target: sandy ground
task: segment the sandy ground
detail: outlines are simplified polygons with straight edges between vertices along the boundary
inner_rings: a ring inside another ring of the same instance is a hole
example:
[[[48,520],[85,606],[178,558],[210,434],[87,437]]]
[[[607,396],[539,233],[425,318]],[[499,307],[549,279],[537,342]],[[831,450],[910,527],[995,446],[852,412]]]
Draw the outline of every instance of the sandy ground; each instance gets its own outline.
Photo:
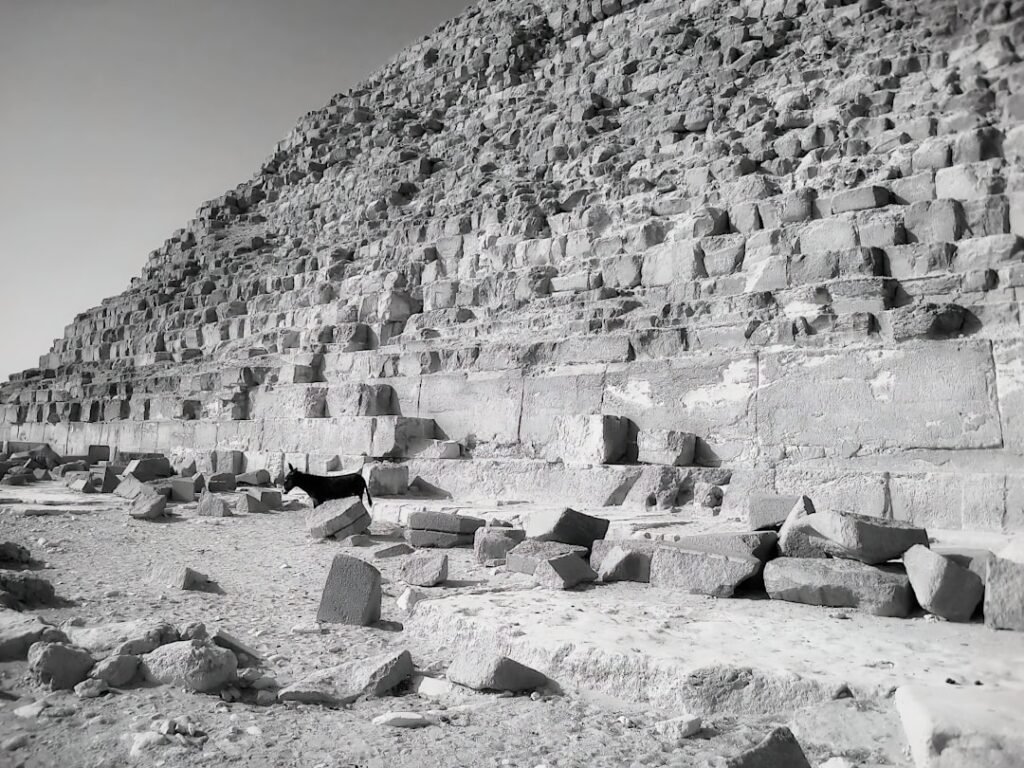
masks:
[[[80,700],[71,693],[48,694],[31,680],[24,662],[0,664],[0,766],[242,765],[324,767],[416,766],[714,766],[761,739],[774,724],[791,724],[815,765],[840,754],[861,766],[908,766],[899,724],[889,699],[843,699],[793,712],[744,716],[724,711],[705,718],[703,731],[681,744],[669,743],[652,729],[653,723],[683,712],[657,711],[603,694],[567,690],[560,695],[507,697],[469,692],[432,700],[407,690],[389,698],[361,701],[342,711],[303,705],[256,706],[161,686],[128,688],[97,699]],[[34,504],[0,505],[0,539],[21,542],[46,566],[40,571],[72,605],[36,612],[55,624],[75,617],[90,625],[133,619],[163,619],[179,625],[195,621],[226,630],[264,654],[263,671],[285,685],[317,669],[393,649],[410,648],[419,669],[440,676],[446,659],[427,655],[402,628],[407,619],[394,602],[404,587],[396,580],[401,559],[372,560],[372,548],[344,548],[335,541],[313,542],[305,532],[301,509],[220,519],[198,518],[193,505],[177,505],[167,522],[133,521],[113,498],[70,495],[56,482],[13,494],[34,499]],[[341,550],[364,557],[381,569],[386,583],[381,625],[366,628],[332,625],[318,632],[314,621],[323,582],[333,555]],[[481,588],[513,596],[532,589],[526,576],[478,567],[465,550],[451,552],[450,581],[444,596],[482,600]],[[186,564],[212,577],[220,589],[215,592],[173,592],[148,581],[153,568],[162,563]],[[180,738],[130,758],[134,736],[166,718],[189,719],[207,738]],[[373,717],[392,710],[431,712],[439,723],[418,731],[373,725]],[[13,710],[45,697],[50,705],[35,717],[18,717]],[[387,524],[375,524],[375,543],[394,543]],[[25,509],[44,510],[54,514],[25,516]]]

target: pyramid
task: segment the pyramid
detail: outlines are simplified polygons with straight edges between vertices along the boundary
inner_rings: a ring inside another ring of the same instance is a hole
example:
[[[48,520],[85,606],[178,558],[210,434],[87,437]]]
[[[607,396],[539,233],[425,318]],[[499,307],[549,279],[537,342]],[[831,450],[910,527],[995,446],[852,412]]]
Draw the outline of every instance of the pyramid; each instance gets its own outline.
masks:
[[[383,459],[408,464],[409,475],[459,498],[477,495],[585,505],[677,505],[708,486],[725,488],[724,507],[740,514],[753,495],[814,495],[816,505],[941,526],[992,529],[1024,527],[1024,340],[1019,313],[1024,270],[1024,6],[1018,2],[845,0],[507,0],[477,4],[403,52],[357,87],[304,116],[250,179],[206,204],[155,251],[125,291],[76,316],[38,365],[0,386],[0,435],[9,451],[44,443],[71,457],[102,445],[122,454],[163,453],[208,472],[227,451],[235,471],[325,470],[350,461]]]

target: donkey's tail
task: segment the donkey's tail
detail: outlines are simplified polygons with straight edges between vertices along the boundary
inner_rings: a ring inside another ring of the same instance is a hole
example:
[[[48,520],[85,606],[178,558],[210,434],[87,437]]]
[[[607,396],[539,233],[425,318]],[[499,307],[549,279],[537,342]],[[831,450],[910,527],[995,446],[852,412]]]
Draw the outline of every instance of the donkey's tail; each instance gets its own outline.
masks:
[[[369,491],[368,485],[364,477],[360,479],[362,479],[363,491],[365,493],[368,504],[372,506],[373,502],[372,498]]]

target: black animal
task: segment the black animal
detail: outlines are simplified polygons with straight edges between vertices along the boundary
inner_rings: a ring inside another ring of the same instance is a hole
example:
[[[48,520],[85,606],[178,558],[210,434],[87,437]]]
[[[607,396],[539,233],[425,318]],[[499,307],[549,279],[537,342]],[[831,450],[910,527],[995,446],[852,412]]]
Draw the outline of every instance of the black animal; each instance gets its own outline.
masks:
[[[372,500],[366,483],[362,475],[355,473],[333,476],[322,476],[305,473],[298,470],[289,464],[289,471],[285,477],[283,486],[286,494],[297,487],[309,495],[315,507],[328,500],[355,496],[360,498],[365,494],[367,503],[372,505]]]

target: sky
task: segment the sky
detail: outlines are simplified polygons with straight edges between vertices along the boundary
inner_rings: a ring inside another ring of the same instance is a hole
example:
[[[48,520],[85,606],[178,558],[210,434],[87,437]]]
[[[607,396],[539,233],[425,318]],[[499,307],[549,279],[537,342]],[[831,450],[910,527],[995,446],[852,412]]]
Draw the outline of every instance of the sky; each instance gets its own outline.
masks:
[[[343,92],[469,4],[469,0],[0,0],[0,378],[35,365],[78,313],[125,289],[154,249],[191,218],[201,203],[248,179],[303,113],[324,105],[334,93]]]

